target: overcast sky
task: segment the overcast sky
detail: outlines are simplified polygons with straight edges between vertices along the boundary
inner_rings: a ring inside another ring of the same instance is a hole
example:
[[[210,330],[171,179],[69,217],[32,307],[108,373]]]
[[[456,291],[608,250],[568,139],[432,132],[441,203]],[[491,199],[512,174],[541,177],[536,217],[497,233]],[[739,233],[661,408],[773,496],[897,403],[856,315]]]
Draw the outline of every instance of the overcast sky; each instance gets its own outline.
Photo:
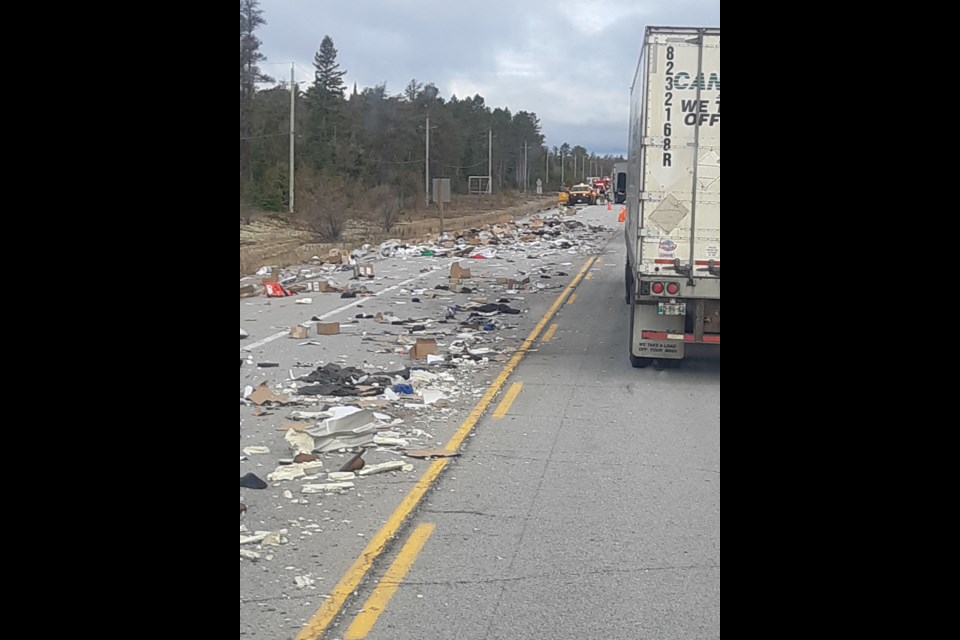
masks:
[[[630,86],[646,26],[720,26],[720,0],[349,0],[343,3],[321,0],[260,0],[267,24],[258,31],[268,63],[261,68],[276,78],[289,78],[289,62],[296,62],[297,81],[312,81],[312,60],[325,34],[333,39],[349,91],[356,82],[360,90],[385,82],[390,95],[401,93],[411,79],[437,85],[443,98],[483,95],[488,106],[535,112],[539,116],[547,144],[552,147],[567,142],[581,145],[598,154],[625,154]]]

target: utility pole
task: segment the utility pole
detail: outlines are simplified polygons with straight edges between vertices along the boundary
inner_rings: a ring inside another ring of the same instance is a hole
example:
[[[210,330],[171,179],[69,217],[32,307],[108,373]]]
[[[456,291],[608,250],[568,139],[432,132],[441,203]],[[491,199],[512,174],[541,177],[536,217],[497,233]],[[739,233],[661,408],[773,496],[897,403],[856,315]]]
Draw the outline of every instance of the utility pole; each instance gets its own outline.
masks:
[[[488,195],[492,193],[492,128],[488,130],[488,187],[487,191]]]
[[[548,147],[545,154],[546,162],[546,171],[545,169],[546,177],[545,184],[549,185],[549,180],[550,158],[550,153]]]
[[[524,162],[523,166],[524,174],[524,193],[528,192],[527,191],[529,179],[528,162],[528,143],[524,140]]]
[[[290,114],[290,133],[289,156],[289,213],[294,214],[295,198],[295,103],[297,87],[295,80],[295,63],[291,63],[291,91]]]
[[[427,210],[429,209],[430,201],[430,168],[429,164],[430,160],[430,119],[428,115],[426,118],[426,145],[425,168],[425,181],[426,203]]]
[[[565,186],[565,154],[563,150],[561,150],[561,186]]]

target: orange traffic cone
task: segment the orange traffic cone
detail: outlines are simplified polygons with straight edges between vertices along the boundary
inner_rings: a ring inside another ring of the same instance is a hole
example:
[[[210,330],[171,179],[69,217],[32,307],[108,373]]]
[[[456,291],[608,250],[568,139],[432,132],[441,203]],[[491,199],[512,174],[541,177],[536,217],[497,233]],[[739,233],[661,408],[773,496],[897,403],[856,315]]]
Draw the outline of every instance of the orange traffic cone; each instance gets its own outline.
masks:
[[[612,211],[612,203],[608,201],[607,211]]]
[[[621,223],[625,222],[626,216],[626,207],[622,208],[619,217],[619,222]]]

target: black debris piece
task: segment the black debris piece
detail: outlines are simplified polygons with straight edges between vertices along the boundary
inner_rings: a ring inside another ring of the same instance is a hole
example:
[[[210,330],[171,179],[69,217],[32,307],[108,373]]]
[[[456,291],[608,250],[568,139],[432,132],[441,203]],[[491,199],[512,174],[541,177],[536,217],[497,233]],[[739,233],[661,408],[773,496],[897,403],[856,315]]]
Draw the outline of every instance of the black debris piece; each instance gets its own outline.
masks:
[[[249,489],[260,490],[266,489],[268,487],[267,483],[252,473],[249,473],[240,478],[240,487]]]

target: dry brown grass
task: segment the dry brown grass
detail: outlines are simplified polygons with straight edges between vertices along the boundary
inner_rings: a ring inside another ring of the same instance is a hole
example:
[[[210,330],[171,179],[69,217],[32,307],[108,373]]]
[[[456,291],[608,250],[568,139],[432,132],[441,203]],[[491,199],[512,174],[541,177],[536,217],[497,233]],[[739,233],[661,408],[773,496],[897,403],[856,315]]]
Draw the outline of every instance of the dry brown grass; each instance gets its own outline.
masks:
[[[316,234],[291,222],[288,216],[276,214],[252,214],[248,225],[241,216],[240,233],[240,276],[249,275],[264,265],[284,267],[309,261],[313,255],[326,255],[330,248],[353,249],[366,243],[378,244],[390,238],[413,242],[440,232],[439,210],[431,211],[405,212],[390,232],[385,232],[381,223],[372,215],[345,222],[342,240],[337,243],[318,242]],[[455,196],[453,204],[445,205],[445,231],[452,232],[479,227],[489,223],[504,222],[555,206],[553,198],[534,199],[512,194],[496,194],[491,197]]]

